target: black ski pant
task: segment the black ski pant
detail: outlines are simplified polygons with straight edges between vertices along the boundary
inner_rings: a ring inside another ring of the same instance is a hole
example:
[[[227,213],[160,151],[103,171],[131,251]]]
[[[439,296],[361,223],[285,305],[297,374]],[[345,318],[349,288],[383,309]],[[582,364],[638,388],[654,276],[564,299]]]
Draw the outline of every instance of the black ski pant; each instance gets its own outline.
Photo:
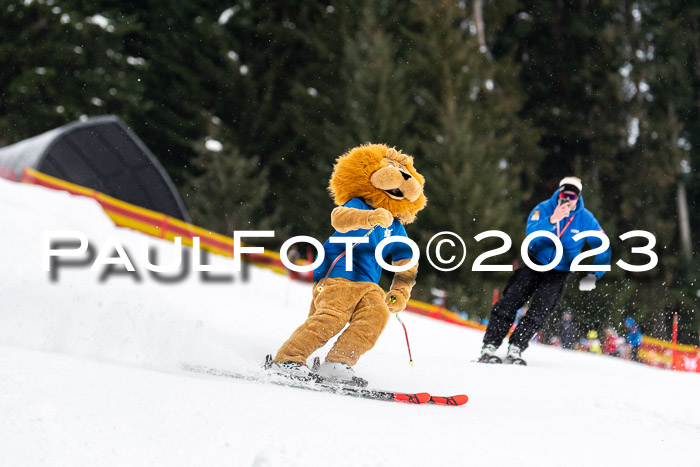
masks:
[[[638,354],[639,350],[639,346],[631,346],[631,359],[636,362],[639,362],[639,358]]]
[[[532,297],[530,306],[526,314],[522,318],[509,339],[509,343],[518,347],[522,350],[526,349],[530,341],[543,326],[551,312],[555,309],[563,297],[570,274],[568,271],[561,271],[553,270],[542,272],[535,271],[524,265],[516,270],[507,282],[500,300],[493,306],[489,323],[483,340],[484,344],[489,344],[499,347],[515,320],[517,311]]]

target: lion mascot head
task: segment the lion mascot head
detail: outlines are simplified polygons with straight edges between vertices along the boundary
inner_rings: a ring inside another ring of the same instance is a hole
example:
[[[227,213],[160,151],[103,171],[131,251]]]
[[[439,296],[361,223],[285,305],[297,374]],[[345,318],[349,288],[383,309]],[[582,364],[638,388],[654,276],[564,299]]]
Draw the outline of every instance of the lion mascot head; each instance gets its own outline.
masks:
[[[336,205],[341,206],[353,198],[359,198],[374,208],[385,208],[404,224],[413,223],[418,212],[424,208],[427,202],[424,192],[424,177],[415,170],[412,157],[381,144],[366,144],[352,149],[337,159],[330,181],[329,189]]]

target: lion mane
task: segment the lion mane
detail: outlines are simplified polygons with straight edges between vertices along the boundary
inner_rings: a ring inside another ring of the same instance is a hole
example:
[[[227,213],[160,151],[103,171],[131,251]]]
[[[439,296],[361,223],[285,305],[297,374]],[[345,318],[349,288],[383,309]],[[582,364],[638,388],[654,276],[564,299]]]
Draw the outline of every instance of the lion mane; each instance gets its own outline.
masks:
[[[336,205],[341,206],[353,198],[359,198],[374,208],[385,208],[404,224],[410,224],[415,220],[417,213],[425,207],[427,202],[424,192],[425,179],[414,167],[412,157],[383,144],[367,144],[351,149],[336,160],[330,181],[329,190]]]

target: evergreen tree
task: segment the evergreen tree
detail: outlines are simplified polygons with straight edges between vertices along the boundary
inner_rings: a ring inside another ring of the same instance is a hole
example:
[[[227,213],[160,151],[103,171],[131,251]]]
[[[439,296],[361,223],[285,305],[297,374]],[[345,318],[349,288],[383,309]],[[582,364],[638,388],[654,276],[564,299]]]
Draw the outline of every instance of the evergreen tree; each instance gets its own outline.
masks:
[[[317,152],[310,149],[308,142],[316,131],[316,126],[298,118],[298,106],[312,105],[313,101],[326,102],[328,95],[324,93],[324,85],[334,72],[335,63],[342,37],[336,27],[342,19],[331,7],[310,1],[292,3],[266,2],[253,8],[247,3],[226,25],[227,36],[238,42],[240,60],[247,68],[252,85],[246,89],[231,88],[219,100],[222,118],[236,133],[242,154],[258,157],[269,172],[271,182],[263,207],[265,224],[274,226],[278,238],[286,238],[294,234],[314,235],[320,238],[328,234],[327,226],[331,203],[325,190],[330,172],[330,162],[336,156],[326,148]]]
[[[124,38],[138,28],[137,24],[109,19],[83,7],[83,1],[64,1],[57,5],[40,2],[7,1],[0,9],[0,23],[4,32],[0,50],[0,114],[1,144],[9,144],[35,135],[80,118],[112,113],[122,116],[128,121],[132,115],[140,115],[139,96],[143,92],[145,83],[140,80],[140,74],[145,68],[139,57],[131,55],[124,50]]]
[[[477,254],[499,245],[499,241],[476,243],[473,236],[486,230],[504,230],[513,240],[511,251],[488,262],[507,264],[519,258],[526,212],[551,194],[560,178],[571,173],[583,177],[585,205],[597,215],[611,240],[614,257],[638,265],[647,259],[630,251],[646,241],[617,239],[623,233],[641,228],[656,234],[659,265],[648,273],[627,273],[615,266],[592,294],[569,293],[563,304],[589,323],[618,325],[628,314],[637,317],[655,336],[669,338],[672,312],[681,312],[682,338],[692,342],[700,325],[697,272],[700,267],[700,218],[696,215],[700,194],[700,19],[700,7],[693,3],[663,0],[562,2],[508,0],[501,2],[402,1],[318,2],[307,0],[290,3],[268,1],[223,5],[212,0],[147,2],[100,0],[33,1],[7,0],[0,9],[0,26],[6,34],[0,48],[0,144],[9,144],[83,117],[110,113],[120,115],[154,152],[182,190],[195,222],[228,234],[234,228],[274,228],[278,234],[271,248],[295,233],[324,238],[330,233],[329,214],[333,204],[326,190],[334,158],[365,141],[385,142],[415,156],[417,168],[426,175],[429,205],[408,231],[424,245],[430,235],[446,229],[460,234],[467,242],[468,259],[456,273],[440,273],[423,262],[417,295],[428,300],[431,285],[450,289],[449,305],[458,301],[473,314],[486,315],[492,287],[501,287],[507,274],[471,272],[471,265]],[[685,189],[692,242],[689,260],[677,196]]]
[[[243,157],[237,147],[228,148],[218,140],[209,139],[199,145],[199,155],[193,162],[194,166],[201,170],[201,174],[189,179],[183,190],[186,200],[191,207],[190,212],[192,217],[198,219],[199,224],[228,236],[232,236],[234,230],[251,230],[262,227],[271,229],[275,226],[264,225],[260,220],[260,212],[269,187],[267,170],[261,164],[257,157],[249,158]]]
[[[680,64],[688,62],[687,55],[697,48],[683,48],[692,35],[692,21],[682,21],[693,7],[668,8],[664,2],[597,2],[571,4],[544,2],[523,2],[522,9],[511,17],[499,38],[495,56],[509,55],[524,62],[520,79],[528,93],[524,111],[545,131],[539,143],[548,155],[537,169],[542,178],[541,188],[553,187],[559,178],[572,172],[584,178],[584,196],[587,206],[598,216],[611,240],[615,260],[620,257],[633,264],[643,263],[647,258],[630,254],[631,247],[643,245],[644,241],[619,242],[618,236],[627,231],[640,229],[652,232],[659,241],[655,250],[661,259],[659,265],[648,273],[626,273],[614,265],[597,291],[588,295],[568,294],[562,306],[585,311],[590,321],[619,325],[628,314],[642,319],[647,330],[661,337],[668,337],[670,311],[682,295],[676,285],[678,257],[677,227],[675,197],[676,178],[680,165],[678,142],[683,127],[678,111],[689,98],[688,73]],[[676,44],[673,51],[661,44]]]
[[[309,39],[322,61],[309,65],[306,75],[296,83],[292,93],[292,100],[285,106],[292,116],[295,133],[301,137],[300,143],[308,149],[309,157],[295,168],[303,179],[312,181],[305,188],[310,204],[304,208],[310,214],[306,229],[321,238],[329,234],[329,213],[333,206],[326,189],[334,159],[353,147],[368,142],[385,143],[410,153],[415,147],[414,139],[406,128],[413,115],[415,107],[405,76],[405,64],[399,61],[396,40],[393,33],[382,25],[389,13],[382,10],[376,2],[365,1],[344,6],[341,12],[333,10],[334,19],[323,26],[327,33]],[[337,36],[336,40],[326,40],[326,34]]]
[[[459,234],[467,244],[468,258],[456,272],[434,274],[431,284],[448,283],[453,292],[452,301],[478,315],[488,315],[492,287],[501,285],[507,275],[490,272],[478,273],[470,271],[477,254],[502,245],[500,239],[476,243],[473,236],[488,230],[501,230],[510,235],[514,245],[508,254],[489,260],[488,264],[511,264],[517,257],[524,234],[525,214],[518,209],[523,201],[521,183],[528,178],[524,168],[538,160],[537,131],[517,116],[522,99],[511,59],[491,60],[488,55],[480,51],[471,15],[464,5],[450,2],[418,1],[411,11],[411,21],[405,29],[407,43],[405,60],[411,68],[408,78],[415,90],[414,98],[419,108],[414,123],[414,130],[420,139],[418,152],[419,162],[427,178],[426,191],[430,208],[422,214],[421,223],[423,244],[434,233],[445,230]]]
[[[669,228],[658,241],[663,248],[661,262],[666,271],[663,288],[668,290],[651,323],[656,334],[665,337],[670,336],[673,312],[679,312],[681,325],[680,340],[696,344],[700,323],[697,311],[700,307],[697,280],[700,267],[700,240],[696,234],[699,218],[693,209],[700,195],[698,191],[698,132],[700,126],[700,41],[698,21],[700,6],[691,2],[642,1],[634,4],[632,14],[641,37],[635,56],[639,70],[648,87],[643,99],[648,138],[646,143],[659,151],[659,162],[654,169],[664,177],[658,189],[664,197],[658,205],[658,215],[665,218]],[[688,199],[689,217],[684,219],[681,215],[681,197]],[[684,233],[695,237],[685,245]]]

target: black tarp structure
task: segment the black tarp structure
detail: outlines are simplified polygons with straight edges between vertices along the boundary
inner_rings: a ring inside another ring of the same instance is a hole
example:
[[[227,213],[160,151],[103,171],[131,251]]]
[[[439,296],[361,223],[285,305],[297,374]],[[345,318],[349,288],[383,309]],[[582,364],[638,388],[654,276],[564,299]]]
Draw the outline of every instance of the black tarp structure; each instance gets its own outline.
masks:
[[[29,167],[52,176],[99,191],[115,198],[189,222],[190,218],[182,200],[173,183],[159,162],[137,135],[130,131],[122,120],[115,116],[102,116],[71,123],[15,144],[0,148],[0,168],[6,178],[9,174],[18,179],[25,167]]]

